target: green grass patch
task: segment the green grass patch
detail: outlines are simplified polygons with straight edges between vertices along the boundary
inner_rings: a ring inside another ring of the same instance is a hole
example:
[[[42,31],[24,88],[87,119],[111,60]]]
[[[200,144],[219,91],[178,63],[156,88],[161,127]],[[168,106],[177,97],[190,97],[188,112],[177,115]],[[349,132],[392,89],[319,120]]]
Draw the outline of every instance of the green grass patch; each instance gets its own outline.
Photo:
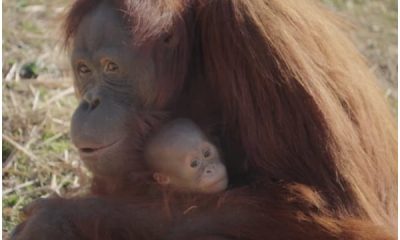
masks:
[[[13,147],[7,142],[3,141],[2,150],[2,158],[4,162],[8,157],[9,157],[13,150]]]

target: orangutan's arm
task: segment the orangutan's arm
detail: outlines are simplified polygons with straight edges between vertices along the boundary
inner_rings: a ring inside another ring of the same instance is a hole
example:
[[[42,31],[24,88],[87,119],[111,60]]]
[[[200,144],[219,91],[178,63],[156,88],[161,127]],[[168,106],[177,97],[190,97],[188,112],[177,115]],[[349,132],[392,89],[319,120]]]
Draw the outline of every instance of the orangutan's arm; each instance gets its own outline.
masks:
[[[185,239],[263,239],[267,238],[272,240],[285,239],[355,239],[367,240],[378,239],[396,239],[381,228],[373,225],[368,222],[355,219],[339,219],[331,217],[326,212],[310,209],[316,207],[311,204],[304,206],[304,199],[297,201],[292,198],[298,196],[257,196],[241,191],[231,190],[222,196],[200,197],[191,200],[193,204],[185,204],[185,208],[175,207],[183,202],[175,199],[169,199],[169,211],[166,211],[165,204],[160,199],[144,201],[140,199],[131,200],[123,202],[100,198],[62,199],[46,199],[32,205],[26,212],[28,219],[18,227],[12,239],[18,240],[53,239],[61,240],[72,239],[94,239],[98,240],[113,239],[172,239],[176,240]],[[287,194],[286,190],[281,193]]]

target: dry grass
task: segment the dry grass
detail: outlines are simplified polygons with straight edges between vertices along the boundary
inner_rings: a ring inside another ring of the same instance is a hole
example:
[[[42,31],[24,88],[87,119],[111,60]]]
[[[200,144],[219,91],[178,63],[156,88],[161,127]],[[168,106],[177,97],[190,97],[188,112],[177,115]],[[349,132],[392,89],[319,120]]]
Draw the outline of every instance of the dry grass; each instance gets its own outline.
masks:
[[[372,69],[373,69],[379,80],[388,100],[392,107],[393,112],[397,115],[397,105],[398,95],[397,91],[398,85],[397,54],[397,37],[398,33],[397,28],[398,21],[397,4],[397,0],[320,0],[339,12],[349,23],[353,24],[353,31],[349,33],[356,43],[358,48],[368,60]]]
[[[2,149],[3,165],[3,236],[5,237],[18,221],[19,210],[30,201],[56,193],[64,196],[74,194],[85,185],[79,160],[76,151],[71,145],[69,135],[69,121],[77,102],[73,94],[66,53],[60,50],[59,39],[59,22],[61,14],[68,0],[3,0],[3,7],[3,120],[3,145]],[[372,67],[376,72],[393,106],[397,110],[397,6],[395,0],[322,0],[357,25],[353,34],[362,40],[358,42],[359,49],[369,58]],[[32,80],[19,79],[18,72],[25,63],[33,63],[34,70],[39,78]]]
[[[3,133],[2,137],[3,191],[3,236],[14,227],[19,220],[19,210],[25,205],[35,199],[48,196],[55,193],[62,195],[73,194],[84,184],[79,177],[82,173],[76,150],[71,145],[69,135],[69,121],[73,110],[77,103],[73,93],[72,82],[68,72],[67,54],[61,50],[59,25],[62,12],[67,1],[63,0],[50,1],[40,0],[5,0],[3,4],[3,84]],[[18,74],[22,66],[27,63],[31,63],[38,75],[38,79],[21,79]]]

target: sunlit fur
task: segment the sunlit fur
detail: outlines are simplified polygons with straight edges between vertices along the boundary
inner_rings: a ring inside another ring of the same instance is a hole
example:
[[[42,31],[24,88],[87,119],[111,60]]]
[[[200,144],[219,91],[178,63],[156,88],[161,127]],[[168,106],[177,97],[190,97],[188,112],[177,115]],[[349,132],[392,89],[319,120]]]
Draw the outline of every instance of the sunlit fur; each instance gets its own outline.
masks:
[[[397,149],[396,128],[387,106],[375,83],[375,78],[356,50],[339,29],[335,18],[310,1],[291,0],[287,1],[272,0],[266,1],[256,0],[252,1],[212,1],[201,10],[202,38],[204,59],[206,79],[212,82],[223,106],[225,121],[233,122],[226,131],[236,133],[238,128],[242,143],[251,157],[250,164],[254,169],[260,169],[267,175],[277,175],[285,180],[304,183],[318,188],[339,212],[348,212],[369,218],[378,223],[395,225],[397,202]]]
[[[294,219],[308,218],[303,222],[313,221],[331,231],[347,231],[356,235],[347,239],[369,239],[372,235],[356,229],[371,224],[389,227],[392,231],[397,228],[397,146],[396,127],[382,93],[376,85],[375,77],[363,59],[340,29],[345,25],[316,2],[309,0],[212,0],[116,1],[112,4],[121,10],[134,36],[134,43],[137,47],[147,41],[159,38],[166,33],[179,30],[181,38],[176,50],[176,67],[171,69],[170,78],[160,86],[158,108],[182,101],[194,101],[194,97],[179,91],[196,92],[195,97],[202,99],[210,98],[216,100],[215,104],[221,112],[213,122],[222,123],[224,140],[239,139],[232,145],[243,149],[250,172],[265,179],[278,179],[288,183],[297,183],[318,195],[314,199],[323,199],[322,216],[310,220],[307,210]],[[73,38],[79,22],[99,2],[91,0],[77,0],[71,9],[65,23],[67,45]],[[246,194],[241,197],[240,193],[230,194],[226,204],[230,201],[250,201]],[[304,226],[300,223],[290,223],[285,231],[297,233],[296,228]],[[205,91],[197,90],[193,87],[203,84],[211,87]],[[262,193],[254,201],[263,202],[263,197],[271,194]],[[214,218],[217,225],[218,217],[209,212],[209,218]],[[263,204],[266,212],[270,214],[272,210]],[[257,223],[257,217],[252,213],[253,223]],[[253,195],[261,190],[252,188]],[[293,216],[297,214],[293,211],[286,214]],[[349,218],[358,220],[339,220]],[[255,232],[261,235],[267,232]]]

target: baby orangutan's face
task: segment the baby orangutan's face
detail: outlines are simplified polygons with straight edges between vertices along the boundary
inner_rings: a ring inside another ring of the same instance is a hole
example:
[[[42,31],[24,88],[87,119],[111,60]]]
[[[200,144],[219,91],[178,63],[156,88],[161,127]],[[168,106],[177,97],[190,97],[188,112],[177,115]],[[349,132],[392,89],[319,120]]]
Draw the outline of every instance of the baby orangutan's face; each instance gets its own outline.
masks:
[[[168,130],[168,134],[164,133],[165,136],[158,139],[151,144],[150,151],[151,164],[155,171],[153,175],[154,179],[160,184],[170,186],[183,191],[210,193],[220,192],[226,189],[228,182],[226,168],[221,159],[217,149],[214,145],[210,143],[198,128],[193,126],[187,127],[182,128],[178,128],[177,131],[172,130]]]
[[[161,184],[168,184],[178,189],[196,192],[213,193],[222,191],[226,189],[228,183],[228,179],[225,166],[220,159],[218,151],[214,146],[207,142],[203,142],[200,146],[184,147],[175,149],[176,153],[174,154],[177,156],[169,161],[175,161],[169,166],[164,166],[164,171],[159,171],[154,173],[154,177],[157,182]]]

